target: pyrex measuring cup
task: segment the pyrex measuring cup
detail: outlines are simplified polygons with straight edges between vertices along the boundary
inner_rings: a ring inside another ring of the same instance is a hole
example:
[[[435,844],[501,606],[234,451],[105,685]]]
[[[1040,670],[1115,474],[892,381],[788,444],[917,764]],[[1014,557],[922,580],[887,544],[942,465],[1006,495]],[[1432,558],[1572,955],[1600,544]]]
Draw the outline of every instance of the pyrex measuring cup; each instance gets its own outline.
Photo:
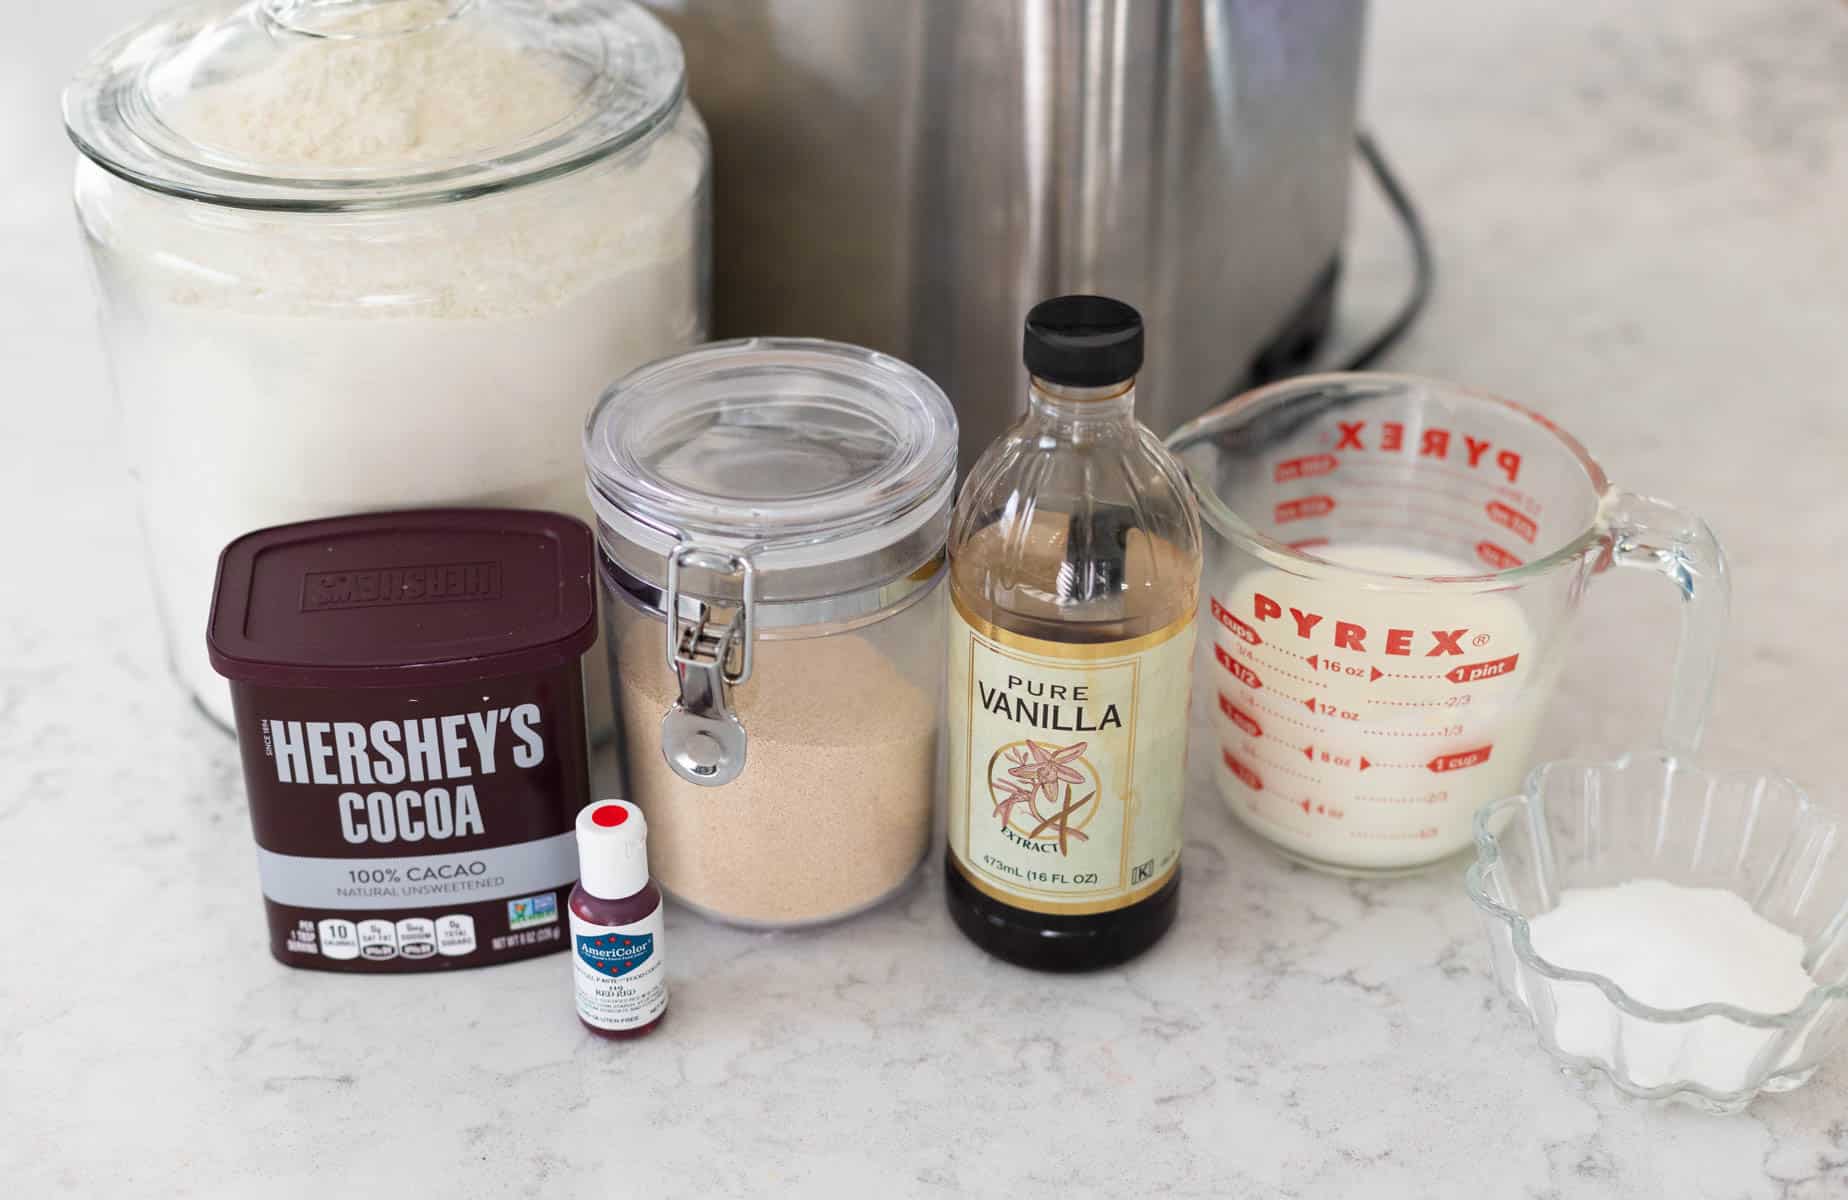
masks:
[[[1691,755],[1701,735],[1729,600],[1723,554],[1705,523],[1669,504],[1614,489],[1580,443],[1542,417],[1510,402],[1431,380],[1385,374],[1330,374],[1298,378],[1248,393],[1186,424],[1168,439],[1198,490],[1207,537],[1196,701],[1210,707],[1216,779],[1232,813],[1290,855],[1312,865],[1366,874],[1428,865],[1468,845],[1472,813],[1484,802],[1518,792],[1546,701],[1562,668],[1567,634],[1587,581],[1608,563],[1661,571],[1682,595],[1683,623],[1661,740],[1671,753]]]

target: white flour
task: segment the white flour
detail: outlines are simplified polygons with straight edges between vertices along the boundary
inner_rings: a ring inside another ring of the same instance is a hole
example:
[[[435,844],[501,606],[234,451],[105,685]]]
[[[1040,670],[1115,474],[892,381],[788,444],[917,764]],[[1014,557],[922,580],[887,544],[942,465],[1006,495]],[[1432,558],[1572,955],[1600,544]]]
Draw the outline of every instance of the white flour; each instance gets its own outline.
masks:
[[[129,186],[82,160],[76,186],[100,274],[118,392],[129,428],[158,596],[177,670],[212,714],[229,721],[228,692],[206,662],[204,635],[217,553],[232,538],[261,526],[325,515],[406,506],[487,504],[555,508],[589,519],[579,449],[582,421],[603,387],[631,368],[704,339],[704,130],[690,108],[639,153],[501,194],[409,210],[353,214],[260,213],[179,201]],[[577,93],[548,63],[469,35],[441,29],[436,35],[372,40],[306,39],[258,75],[203,90],[184,107],[186,134],[237,157],[285,163],[301,175],[363,163],[440,161],[543,130],[572,109]],[[602,653],[588,660],[594,726],[610,721]]]
[[[482,147],[504,148],[557,122],[576,104],[576,90],[563,73],[515,46],[484,37],[471,27],[442,19],[455,10],[453,0],[400,0],[398,4],[362,7],[343,14],[330,6],[316,27],[339,36],[298,38],[271,64],[182,98],[174,123],[180,133],[197,143],[255,163],[331,167],[373,167],[465,159]]]
[[[1778,1014],[1797,1007],[1816,984],[1804,966],[1802,939],[1756,914],[1742,897],[1721,888],[1682,887],[1659,879],[1638,879],[1612,887],[1563,890],[1556,907],[1530,921],[1533,950],[1556,966],[1604,975],[1635,999],[1656,1008],[1682,1009],[1718,1001],[1761,1014]],[[1627,1018],[1622,1023],[1621,1048],[1625,1070],[1634,1081],[1650,1088],[1678,1080],[1692,1081],[1716,1092],[1731,1092],[1745,1085],[1754,1060],[1778,1032],[1713,1018],[1682,1024],[1655,1024]],[[1610,1004],[1588,984],[1554,984],[1555,1039],[1566,1053],[1612,1062],[1620,1041],[1610,1018]],[[1776,1057],[1786,1062],[1802,1048],[1797,1042]]]

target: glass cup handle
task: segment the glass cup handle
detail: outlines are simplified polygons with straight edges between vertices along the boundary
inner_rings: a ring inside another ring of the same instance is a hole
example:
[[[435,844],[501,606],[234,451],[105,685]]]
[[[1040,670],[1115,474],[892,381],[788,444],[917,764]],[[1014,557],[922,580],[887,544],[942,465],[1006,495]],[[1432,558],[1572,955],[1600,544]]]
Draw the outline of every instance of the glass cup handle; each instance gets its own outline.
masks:
[[[1674,583],[1682,598],[1682,621],[1672,683],[1662,727],[1662,747],[1673,756],[1688,757],[1698,748],[1709,709],[1719,658],[1720,643],[1730,607],[1730,581],[1723,551],[1708,525],[1700,518],[1662,500],[1613,489],[1605,498],[1602,518],[1610,537],[1611,561],[1618,565],[1660,572]]]

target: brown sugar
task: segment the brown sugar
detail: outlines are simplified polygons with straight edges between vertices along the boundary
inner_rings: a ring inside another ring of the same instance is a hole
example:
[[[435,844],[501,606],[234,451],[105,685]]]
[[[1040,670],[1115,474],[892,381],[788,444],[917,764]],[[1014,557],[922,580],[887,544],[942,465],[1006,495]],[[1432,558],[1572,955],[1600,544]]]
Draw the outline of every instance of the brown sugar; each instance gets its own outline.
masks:
[[[712,789],[686,782],[673,772],[659,751],[661,719],[679,693],[662,655],[663,628],[657,620],[637,618],[623,630],[618,660],[618,687],[631,796],[648,818],[654,875],[674,898],[720,919],[748,924],[785,925],[823,921],[852,914],[883,899],[906,880],[926,852],[935,796],[937,697],[920,690],[874,642],[882,627],[916,629],[909,622],[887,622],[864,631],[781,641],[759,634],[752,677],[733,692],[733,706],[750,737],[744,771],[731,783]]]

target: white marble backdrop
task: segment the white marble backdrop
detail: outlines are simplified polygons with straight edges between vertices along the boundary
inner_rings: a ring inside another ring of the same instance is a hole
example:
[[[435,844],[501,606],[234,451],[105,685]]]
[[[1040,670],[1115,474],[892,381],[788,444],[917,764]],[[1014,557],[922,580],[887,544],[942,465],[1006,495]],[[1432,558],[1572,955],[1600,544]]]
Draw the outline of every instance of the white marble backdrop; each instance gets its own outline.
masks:
[[[1817,1200],[1848,1195],[1848,1061],[1735,1119],[1641,1108],[1563,1082],[1494,992],[1457,868],[1407,883],[1348,883],[1290,867],[1252,843],[1201,789],[1189,814],[1184,914],[1172,937],[1130,968],[1083,979],[1043,978],[988,961],[949,928],[934,867],[901,901],[844,928],[793,936],[748,935],[670,916],[674,1005],[660,1035],[626,1047],[590,1042],[572,1020],[561,958],[457,976],[365,979],[286,971],[267,958],[233,744],[189,705],[165,674],[70,205],[55,92],[88,45],[148,6],[138,0],[15,0],[0,45],[0,364],[0,531],[0,1176],[7,1196],[887,1196],[1694,1197]],[[1768,763],[1839,797],[1848,501],[1848,8],[1833,0],[1692,0],[1674,6],[1378,0],[1368,54],[1366,115],[1415,189],[1437,241],[1441,273],[1435,304],[1390,365],[1476,383],[1541,407],[1590,444],[1620,481],[1704,512],[1731,550],[1738,602],[1709,747],[1722,764]],[[1639,576],[1602,587],[1547,735],[1552,749],[1594,749],[1648,738],[1674,620],[1667,588]],[[1362,195],[1345,316],[1350,335],[1388,307],[1404,266],[1376,202]]]

